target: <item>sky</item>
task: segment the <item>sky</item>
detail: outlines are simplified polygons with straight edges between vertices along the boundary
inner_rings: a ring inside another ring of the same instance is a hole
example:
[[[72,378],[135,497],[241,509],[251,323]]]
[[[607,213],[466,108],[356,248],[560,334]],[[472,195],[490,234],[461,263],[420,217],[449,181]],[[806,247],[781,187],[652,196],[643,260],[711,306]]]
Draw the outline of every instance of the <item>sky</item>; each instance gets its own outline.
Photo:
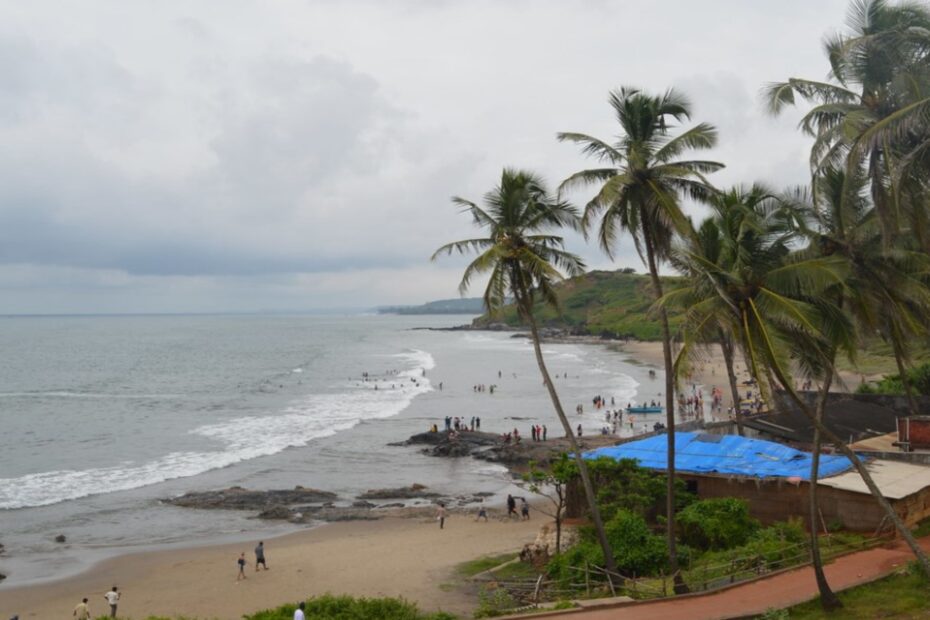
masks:
[[[828,69],[821,42],[825,34],[843,28],[846,0],[589,0],[391,0],[241,1],[104,0],[22,2],[0,1],[0,314],[298,311],[373,307],[455,297],[464,259],[428,260],[437,246],[476,235],[470,220],[449,202],[454,194],[477,201],[499,181],[502,167],[526,168],[542,174],[553,188],[572,172],[594,165],[573,145],[556,141],[558,131],[578,131],[613,140],[619,132],[606,99],[613,87],[636,86],[657,94],[672,86],[691,98],[695,122],[710,122],[719,129],[719,146],[705,156],[727,164],[710,178],[719,187],[762,180],[780,188],[806,182],[809,140],[797,130],[798,111],[771,118],[760,101],[764,83],[793,77],[826,78]],[[630,239],[621,238],[612,261],[575,234],[566,243],[594,269],[643,268]],[[571,198],[581,205],[591,196],[582,191]]]

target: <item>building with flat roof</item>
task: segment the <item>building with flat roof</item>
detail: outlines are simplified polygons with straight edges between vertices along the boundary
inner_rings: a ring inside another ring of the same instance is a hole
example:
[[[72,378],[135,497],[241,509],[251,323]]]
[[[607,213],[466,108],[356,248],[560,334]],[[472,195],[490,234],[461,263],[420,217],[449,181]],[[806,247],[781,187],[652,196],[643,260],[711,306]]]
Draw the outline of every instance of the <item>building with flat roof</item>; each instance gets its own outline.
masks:
[[[682,432],[675,435],[676,452],[675,465],[677,474],[699,498],[732,497],[746,499],[752,515],[764,523],[786,520],[791,517],[801,517],[807,520],[811,454],[774,442],[731,435],[711,435],[694,432]],[[846,529],[872,532],[889,527],[884,514],[847,458],[839,455],[820,455],[818,500],[823,525],[839,525]],[[930,467],[901,462],[872,460],[865,463],[877,485],[905,523],[912,525],[930,515]],[[635,459],[641,467],[663,472],[667,469],[667,435],[659,435],[585,452],[584,458]]]

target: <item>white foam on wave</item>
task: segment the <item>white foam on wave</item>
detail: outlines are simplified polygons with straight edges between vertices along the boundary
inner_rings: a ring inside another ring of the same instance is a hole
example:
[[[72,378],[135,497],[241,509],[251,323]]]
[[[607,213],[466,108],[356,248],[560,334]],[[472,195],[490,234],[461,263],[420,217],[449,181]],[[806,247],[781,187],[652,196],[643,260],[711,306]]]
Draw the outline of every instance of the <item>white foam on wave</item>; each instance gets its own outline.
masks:
[[[288,448],[302,446],[315,439],[329,436],[352,427],[364,420],[385,418],[400,414],[418,395],[431,391],[432,387],[422,371],[435,368],[435,359],[425,351],[415,350],[394,355],[405,363],[407,369],[398,373],[396,379],[405,380],[401,389],[345,387],[340,393],[310,395],[293,403],[278,414],[262,416],[246,416],[194,428],[188,432],[217,442],[218,450],[199,452],[174,452],[141,465],[129,462],[110,467],[42,472],[14,478],[0,478],[0,509],[7,509],[47,505],[97,494],[133,489],[173,479],[192,476],[247,460],[275,454]],[[382,387],[391,381],[381,380]]]

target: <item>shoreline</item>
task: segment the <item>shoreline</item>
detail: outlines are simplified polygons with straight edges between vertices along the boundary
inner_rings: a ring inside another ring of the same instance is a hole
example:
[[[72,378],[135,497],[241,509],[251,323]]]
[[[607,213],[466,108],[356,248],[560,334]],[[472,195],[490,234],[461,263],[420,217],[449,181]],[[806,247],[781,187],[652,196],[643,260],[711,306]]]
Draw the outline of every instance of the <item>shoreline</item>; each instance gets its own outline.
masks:
[[[461,613],[470,611],[477,602],[458,592],[447,592],[438,588],[459,563],[489,554],[515,551],[535,538],[540,523],[538,511],[528,524],[477,523],[460,515],[475,510],[471,507],[454,510],[442,538],[437,538],[438,528],[430,516],[386,516],[380,520],[325,523],[295,532],[264,536],[272,570],[235,585],[235,559],[242,550],[250,562],[255,541],[245,531],[232,542],[187,542],[126,552],[93,562],[78,573],[35,583],[0,586],[0,613],[47,618],[68,612],[83,595],[89,597],[94,613],[104,608],[102,594],[115,583],[125,592],[119,612],[137,618],[153,614],[230,618],[325,592],[373,596],[404,596],[428,611],[442,609]],[[591,337],[545,338],[546,343],[600,345],[624,354],[631,363],[661,368],[661,344],[624,342]],[[646,398],[650,390],[647,384],[640,386],[637,398]],[[320,570],[318,557],[326,557],[326,570]],[[494,503],[486,502],[495,514]],[[252,592],[246,598],[239,593]]]
[[[66,615],[82,597],[88,597],[95,616],[106,608],[102,595],[114,584],[124,593],[119,606],[120,615],[138,619],[153,615],[178,615],[235,620],[246,614],[324,593],[364,596],[400,596],[416,602],[425,611],[445,610],[457,613],[470,612],[476,602],[458,590],[439,587],[451,579],[457,564],[487,555],[514,552],[535,539],[539,528],[549,520],[535,510],[530,521],[500,521],[502,510],[490,506],[490,522],[475,522],[471,512],[451,512],[442,531],[432,516],[386,517],[377,521],[359,521],[332,523],[265,539],[269,570],[254,573],[253,541],[137,552],[106,559],[74,576],[36,584],[0,589],[0,614],[45,618]],[[248,561],[246,581],[236,582],[236,557],[244,551]]]

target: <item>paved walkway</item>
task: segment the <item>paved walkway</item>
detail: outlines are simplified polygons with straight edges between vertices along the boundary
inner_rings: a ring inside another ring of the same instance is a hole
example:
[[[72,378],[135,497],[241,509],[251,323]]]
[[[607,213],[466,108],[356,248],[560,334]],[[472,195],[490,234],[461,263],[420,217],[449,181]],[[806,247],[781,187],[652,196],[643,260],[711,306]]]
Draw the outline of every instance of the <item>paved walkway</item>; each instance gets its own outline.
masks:
[[[603,608],[580,612],[545,614],[546,619],[558,618],[582,620],[718,620],[764,613],[767,609],[784,607],[808,601],[818,595],[813,569],[807,566],[746,584],[709,594],[699,594],[658,601]],[[886,548],[877,548],[840,557],[825,567],[826,578],[835,592],[875,580],[890,573],[897,567],[913,559],[913,555],[904,543],[899,541]],[[930,549],[930,536],[919,541],[925,550]]]

